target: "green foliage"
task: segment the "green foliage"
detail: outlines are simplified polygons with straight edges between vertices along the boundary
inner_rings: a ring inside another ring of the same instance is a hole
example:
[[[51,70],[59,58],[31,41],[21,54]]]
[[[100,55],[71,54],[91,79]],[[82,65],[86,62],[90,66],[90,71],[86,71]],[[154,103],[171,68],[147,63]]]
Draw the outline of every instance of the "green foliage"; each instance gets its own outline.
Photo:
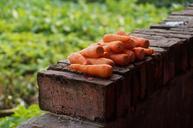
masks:
[[[37,105],[31,105],[30,107],[26,109],[24,106],[21,106],[17,107],[16,111],[15,112],[12,116],[3,118],[0,119],[0,128],[15,128],[22,122],[26,121],[26,120],[35,116],[37,116],[41,114],[42,114],[42,113]]]
[[[139,0],[140,3],[152,3],[156,5],[157,6],[168,6],[168,7],[172,6],[176,4],[181,4],[186,5],[190,3],[191,2],[193,1],[191,0],[163,0],[159,1],[157,0]]]
[[[135,29],[148,27],[151,24],[159,22],[166,17],[171,8],[170,9],[164,7],[158,8],[152,4],[136,4],[137,0],[108,0],[97,2],[93,2],[90,0],[74,0],[74,2],[69,0],[65,1],[61,0],[1,0],[0,5],[0,72],[0,86],[2,86],[4,90],[4,95],[0,96],[0,108],[10,108],[24,101],[25,103],[30,104],[33,100],[37,93],[36,76],[37,71],[46,68],[49,64],[56,63],[56,60],[63,59],[71,52],[79,50],[85,47],[90,43],[94,42],[100,39],[104,33],[114,32],[120,29],[130,32]]]

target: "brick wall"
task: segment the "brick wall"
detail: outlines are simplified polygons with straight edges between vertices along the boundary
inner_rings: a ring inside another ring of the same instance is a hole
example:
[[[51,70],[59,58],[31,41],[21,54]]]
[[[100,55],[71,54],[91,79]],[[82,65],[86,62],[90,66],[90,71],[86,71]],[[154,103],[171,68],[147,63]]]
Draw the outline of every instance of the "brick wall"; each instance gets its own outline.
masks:
[[[129,66],[123,67],[115,67],[113,70],[113,76],[109,79],[104,79],[87,76],[69,71],[67,67],[68,63],[66,60],[59,61],[57,64],[49,66],[49,68],[45,71],[39,72],[38,76],[39,94],[39,102],[41,110],[49,111],[58,115],[47,114],[29,121],[22,125],[20,128],[31,128],[35,124],[39,128],[52,128],[56,127],[61,128],[74,127],[83,128],[126,128],[130,127],[135,128],[139,128],[143,127],[148,128],[165,128],[169,127],[182,128],[188,128],[193,127],[193,66],[193,5],[190,5],[186,10],[172,14],[164,21],[157,25],[153,25],[148,29],[136,30],[131,34],[137,36],[144,37],[150,40],[150,45],[156,52],[150,57],[146,57],[143,61],[137,62]]]

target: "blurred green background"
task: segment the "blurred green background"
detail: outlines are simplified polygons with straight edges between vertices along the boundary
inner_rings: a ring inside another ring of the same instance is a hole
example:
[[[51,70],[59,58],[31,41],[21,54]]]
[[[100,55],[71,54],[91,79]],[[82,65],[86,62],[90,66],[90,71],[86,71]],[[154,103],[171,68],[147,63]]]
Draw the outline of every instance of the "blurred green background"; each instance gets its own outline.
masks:
[[[20,105],[28,106],[37,102],[37,92],[36,75],[39,70],[43,70],[50,64],[56,63],[58,60],[63,59],[70,53],[81,49],[98,40],[106,33],[110,33],[119,30],[123,30],[127,32],[132,32],[134,29],[145,28],[152,24],[157,23],[166,18],[171,11],[175,11],[183,9],[188,2],[181,0],[177,0],[173,1],[169,0],[163,0],[162,2],[155,0],[78,0],[1,0],[0,3],[0,109],[2,110],[17,107],[16,113],[12,116],[0,119],[0,127],[5,128],[14,128],[21,122],[31,117],[41,113],[37,105],[26,109]],[[21,114],[22,112],[27,114]]]

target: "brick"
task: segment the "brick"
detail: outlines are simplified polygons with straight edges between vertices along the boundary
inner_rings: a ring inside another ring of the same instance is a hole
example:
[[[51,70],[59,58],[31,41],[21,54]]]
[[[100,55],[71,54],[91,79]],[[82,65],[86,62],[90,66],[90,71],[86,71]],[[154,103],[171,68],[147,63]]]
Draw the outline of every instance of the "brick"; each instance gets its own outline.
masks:
[[[169,69],[168,68],[167,51],[165,49],[157,47],[149,47],[153,49],[154,49],[155,53],[152,56],[153,60],[155,60],[151,63],[151,67],[155,67],[152,70],[152,72],[150,72],[149,77],[151,77],[154,88],[153,89],[154,91],[160,89],[163,85],[167,83],[167,80],[168,82],[166,75],[167,77],[166,73],[167,74]]]
[[[192,120],[193,118],[192,114],[193,114],[192,106],[193,106],[192,100],[193,92],[192,81],[193,83],[192,75],[193,77],[193,71],[191,70],[189,71],[184,74],[177,77],[171,81],[170,81],[166,87],[159,90],[150,98],[145,101],[146,102],[141,102],[137,107],[135,112],[132,114],[130,118],[128,118],[128,127],[135,128],[143,127],[144,128],[151,128],[149,127],[155,128],[153,127],[160,128],[172,127],[179,128],[188,128],[193,126]]]
[[[172,38],[185,39],[183,40],[190,39],[193,35],[193,33],[184,31],[182,30],[179,31],[178,29],[178,31],[174,30],[178,28],[171,28],[170,30],[158,29],[151,29],[147,30],[143,29],[145,30],[140,30],[140,32],[152,32],[154,36],[155,35],[162,36],[168,38]]]
[[[167,38],[174,38],[181,39],[181,41],[183,41],[192,37],[192,34],[189,34],[185,32],[175,31],[170,30],[158,29],[140,29],[142,30],[137,30],[133,32],[137,34],[141,34],[152,35],[159,36]]]
[[[192,98],[193,95],[192,90],[193,90],[192,85],[192,78],[193,72],[192,70],[187,73],[178,77],[171,81],[167,87],[159,91],[149,99],[139,105],[138,106],[135,112],[128,117],[117,119],[114,121],[107,123],[96,123],[79,119],[75,119],[70,117],[50,114],[46,114],[42,116],[34,118],[24,123],[17,128],[30,128],[34,127],[43,128],[56,128],[54,127],[61,128],[71,127],[88,128],[125,128],[130,127],[134,128],[143,127],[145,128],[154,127],[162,128],[167,127],[173,127],[182,128],[180,127],[188,128],[193,126],[192,122],[193,116],[192,105],[193,107]]]
[[[157,89],[159,85],[160,87],[159,83],[156,83],[159,81],[161,84],[162,82],[161,75],[159,78],[158,75],[156,70],[164,71],[159,67],[158,68],[158,64],[154,64],[158,62],[157,60],[160,59],[161,62],[161,58],[160,58],[154,54],[154,58],[152,57],[147,57],[146,62],[147,63],[146,66],[146,85],[147,83],[146,92],[148,97],[151,96]],[[158,79],[158,78],[160,79],[159,80]],[[158,80],[158,81],[156,81],[156,80]],[[158,69],[159,68],[161,69]]]
[[[188,67],[193,67],[193,50],[192,52],[193,44],[193,29],[188,27],[183,27],[185,28],[170,28],[170,30],[161,30],[157,31],[156,29],[150,31],[153,31],[158,33],[162,32],[161,33],[170,33],[170,35],[171,37],[180,38],[184,39],[183,43],[184,44],[179,47],[180,49],[177,51],[181,51],[179,55],[176,56],[181,56],[176,59],[182,60],[180,62],[182,63],[175,63],[180,65],[177,66],[182,69],[181,70],[181,71],[185,71],[187,68]],[[166,34],[162,35],[164,36]],[[180,33],[181,35],[181,36],[179,35]],[[178,66],[182,65],[181,66],[181,67]],[[162,29],[164,29],[163,27]]]
[[[184,16],[193,16],[193,10],[185,10],[178,12],[174,12],[170,15],[175,15],[179,16],[183,15]]]
[[[189,24],[189,20],[183,19],[183,20],[171,18],[169,18],[165,20],[159,24],[155,24],[150,26],[150,29],[161,29],[170,30],[172,28],[182,28],[188,25],[191,26],[191,24]]]
[[[187,55],[182,53],[184,53],[185,52],[181,52],[182,54],[181,54],[183,57],[184,62],[186,58],[188,62],[188,66],[191,67],[189,66],[193,67],[193,49],[192,51],[193,47],[193,29],[189,28],[173,28],[170,30],[175,31],[179,31],[177,32],[185,34],[190,35],[192,35],[188,37],[190,38],[186,38],[185,44],[187,45],[182,46],[186,48],[183,48],[187,51]],[[184,67],[186,66],[185,62],[183,63]]]
[[[192,7],[193,7],[193,4],[190,4],[187,6]]]
[[[193,7],[189,6],[190,7],[186,7],[186,10],[193,10]]]
[[[151,67],[154,60],[153,61],[152,57],[146,57],[144,60],[137,62],[134,63],[135,69],[134,67],[133,74],[135,75],[132,75],[131,80],[132,85],[131,88],[131,96],[132,96],[130,112],[132,112],[134,111],[137,104],[143,100],[145,100],[148,94],[149,95],[153,92],[149,90],[153,90],[152,78],[152,74],[150,73],[154,73],[156,67]]]
[[[152,28],[155,29],[164,29],[168,30],[172,28],[192,28],[193,26],[193,18],[192,16],[188,16],[180,15],[182,16],[178,15],[172,15],[168,16],[168,18],[159,24],[153,25],[150,26],[151,30]]]
[[[175,72],[176,74],[187,71],[188,65],[188,52],[187,50],[188,46],[187,39],[191,38],[191,35],[183,34],[178,33],[180,32],[166,30],[160,29],[152,29],[148,30],[140,30],[135,32],[135,33],[140,34],[152,35],[145,38],[153,39],[154,40],[156,38],[150,36],[161,36],[156,40],[160,39],[160,41],[154,41],[151,42],[151,46],[161,47],[167,49],[170,53],[169,59],[173,58],[175,63]]]
[[[133,85],[133,89],[134,93],[136,91],[137,93],[135,94],[138,94],[137,97],[142,100],[147,96],[149,96],[159,87],[160,87],[163,82],[163,61],[162,57],[165,50],[161,51],[161,50],[159,51],[154,48],[155,49],[155,53],[151,56],[148,56],[142,61],[134,63],[135,67],[135,75],[132,75],[136,78],[133,78],[135,83]],[[135,88],[136,88],[136,87],[140,89],[137,92]]]
[[[122,76],[123,77],[122,84],[119,84],[116,89],[116,102],[117,100],[116,107],[116,113],[117,117],[122,117],[127,115],[131,104],[131,90],[132,82],[131,78],[134,74],[133,75],[134,65],[130,65],[128,66],[123,66],[119,67],[117,66],[113,67],[113,70],[114,74],[117,74]],[[59,64],[49,66],[49,68],[47,69],[54,70],[63,71],[67,71],[69,70],[65,67],[70,63],[66,60],[61,60],[57,63]]]
[[[130,65],[128,66],[116,67],[118,66],[113,67],[113,72],[120,75],[124,77],[124,81],[123,84],[119,85],[117,89],[117,104],[116,102],[117,106],[117,115],[118,119],[120,117],[125,117],[128,113],[131,106],[131,87],[133,83],[132,82],[132,77],[134,74],[133,70],[135,69],[134,65]]]
[[[189,128],[193,126],[193,121],[192,123],[193,116],[193,112],[192,108],[193,104],[192,102],[193,92],[193,85],[192,87],[193,80],[192,78],[193,74],[193,70],[191,70],[177,77],[168,83],[168,86],[157,91],[149,98],[143,102],[140,102],[136,108],[135,112],[132,113],[126,117],[117,119],[107,123],[99,123],[91,121],[86,121],[82,119],[76,119],[71,117],[59,115],[50,114],[46,114],[39,117],[35,117],[24,123],[17,128],[36,128],[34,127],[43,128],[66,128],[70,127],[87,128],[129,128],[127,127],[137,128],[141,127],[146,128],[154,127],[159,128],[172,127],[179,128],[183,127],[184,128]]]
[[[60,60],[56,63],[60,64],[61,63],[69,64],[69,61],[65,59],[61,60]]]
[[[179,28],[172,28],[169,30],[176,31],[177,31],[185,34],[192,35],[193,35],[192,31],[193,33],[193,28],[181,27]],[[185,32],[186,33],[184,33],[184,32]]]
[[[152,47],[156,47],[166,49],[164,50],[168,53],[166,55],[165,53],[163,57],[164,69],[164,77],[163,75],[164,79],[164,84],[168,82],[170,80],[175,76],[175,55],[173,47],[174,46],[177,44],[175,40],[165,38],[161,36],[156,36],[141,34],[132,34],[135,36],[143,37],[149,39],[150,41],[150,46]]]
[[[175,47],[176,55],[177,57],[175,58],[176,66],[176,71],[180,73],[181,72],[185,72],[189,66],[187,65],[191,63],[187,61],[192,59],[192,58],[187,56],[191,56],[191,50],[186,50],[193,45],[191,42],[192,42],[193,38],[192,39],[193,35],[191,32],[181,31],[177,30],[177,31],[174,29],[169,30],[157,29],[152,29],[150,30],[145,31],[147,30],[142,31],[144,30],[140,31],[140,33],[144,33],[146,32],[149,33],[156,33],[156,35],[160,35],[165,37],[168,38],[176,38],[181,40],[178,40],[178,45],[179,43],[178,47]]]
[[[123,81],[122,80],[122,76],[114,74],[110,79],[102,79],[88,76],[67,71],[66,70],[61,71],[51,70],[43,71],[38,73],[39,96],[40,109],[44,110],[59,114],[72,116],[73,117],[79,117],[83,118],[90,120],[102,122],[112,120],[116,117],[116,92],[117,86],[121,85]]]
[[[189,44],[187,49],[188,51],[188,58],[189,64],[192,68],[193,66],[193,40],[192,38],[189,42],[191,43]]]
[[[153,29],[163,29],[168,30],[172,28],[179,27],[177,26],[172,26],[164,24],[153,24],[155,25],[151,25],[150,28]]]
[[[61,71],[69,71],[68,66],[70,64],[66,63],[57,63],[59,64],[48,65],[50,66],[46,69],[50,70]]]
[[[193,21],[193,17],[191,16],[177,15],[179,16],[175,15],[169,15],[166,20],[176,21],[180,21],[189,22]]]
[[[147,78],[152,78],[150,75],[152,74],[147,72],[146,73],[147,64],[149,68],[149,69],[154,70],[152,66],[150,69],[149,62],[153,60],[149,58],[146,58],[145,60],[138,62],[134,63],[134,65],[125,66],[119,67],[115,66],[112,71],[116,74],[118,74],[124,77],[123,84],[120,84],[117,89],[116,87],[117,100],[116,98],[117,104],[117,117],[125,117],[132,108],[131,107],[137,104],[138,101],[145,98],[146,92],[146,84],[147,84],[146,75],[149,75]],[[61,60],[63,61],[59,61],[59,62],[57,65],[51,66],[47,69],[56,70],[62,70],[64,71],[69,69],[63,69],[63,65],[67,65],[65,64],[69,63],[65,60]],[[150,83],[151,79],[150,81],[147,83]]]
[[[146,95],[147,82],[146,73],[146,69],[147,71],[146,67],[147,63],[146,60],[137,62],[134,63],[135,67],[135,72],[136,72],[134,77],[136,77],[135,80],[137,80],[139,84],[139,93],[138,98],[140,99],[144,99]],[[134,85],[135,87],[135,84]]]

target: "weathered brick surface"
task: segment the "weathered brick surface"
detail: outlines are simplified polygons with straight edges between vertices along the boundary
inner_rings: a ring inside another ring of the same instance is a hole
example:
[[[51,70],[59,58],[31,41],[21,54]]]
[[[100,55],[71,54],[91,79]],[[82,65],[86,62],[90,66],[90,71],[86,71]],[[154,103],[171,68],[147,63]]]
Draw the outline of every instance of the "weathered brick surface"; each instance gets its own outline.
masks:
[[[172,15],[177,15],[182,16],[180,15],[187,16],[193,16],[193,10],[182,10],[184,11],[177,12],[173,12]]]
[[[159,24],[153,25],[150,26],[150,28],[166,29],[177,28],[192,28],[193,26],[192,20],[193,22],[193,16],[176,15],[171,15],[169,16],[168,17],[168,18]]]
[[[145,97],[146,93],[145,90],[146,92],[147,84],[146,71],[146,67],[147,63],[145,59],[144,61],[136,62],[134,64],[136,68],[135,70],[136,74],[135,75],[136,79],[134,79],[139,81],[139,93],[138,97],[141,99],[143,99]]]
[[[146,85],[147,85],[146,90],[146,96],[151,96],[161,85],[160,83],[164,82],[163,81],[163,79],[161,78],[163,78],[160,73],[161,70],[162,72],[163,68],[162,69],[161,64],[159,62],[161,61],[161,57],[160,59],[159,56],[154,54],[154,57],[148,57],[147,59],[146,74],[146,82],[147,80]]]
[[[41,109],[53,112],[53,113],[71,115],[69,116],[80,117],[85,118],[90,120],[105,121],[112,120],[112,118],[116,117],[116,89],[119,84],[122,84],[122,77],[118,75],[113,75],[110,80],[95,78],[69,72],[63,71],[64,72],[59,71],[49,70],[47,71],[43,71],[38,74],[39,96],[40,105]]]
[[[116,117],[122,117],[127,115],[131,105],[131,92],[132,80],[132,76],[135,76],[134,72],[132,71],[136,69],[135,68],[134,65],[128,65],[130,66],[115,67],[114,66],[113,71],[116,75],[117,74],[121,75],[123,79],[121,84],[120,82],[118,86],[116,86],[116,99],[117,100],[113,101],[118,103],[115,103],[116,107]],[[66,60],[62,60],[57,63],[59,64],[49,66],[48,70],[65,71],[69,71],[67,67],[67,65],[70,63]]]
[[[188,54],[189,60],[188,60],[191,67],[193,64],[193,53],[191,49],[193,48],[192,34],[193,22],[193,18],[192,14],[189,15],[188,13],[192,12],[192,9],[189,9],[193,7],[190,7],[190,8],[186,10],[188,11],[183,11],[178,13],[174,13],[174,14],[169,16],[166,20],[166,21],[159,25],[153,26],[150,27],[152,28],[156,28],[165,29],[165,24],[170,21],[176,22],[177,21],[182,21],[186,23],[183,25],[177,26],[174,28],[170,26],[169,25],[167,29],[169,29],[173,31],[176,31],[183,34],[184,35],[186,34],[191,35],[191,38],[186,38],[187,41],[186,41],[188,45]]]
[[[162,41],[154,41],[150,42],[150,44],[151,46],[160,47],[167,49],[170,53],[169,55],[169,59],[173,59],[171,58],[175,59],[173,60],[175,64],[175,73],[185,72],[188,67],[188,50],[187,52],[188,44],[186,38],[191,38],[191,35],[183,34],[179,34],[178,32],[172,31],[167,32],[167,30],[157,29],[152,29],[148,30],[141,30],[134,32],[140,34],[144,34],[154,36],[162,36],[157,39],[164,40]],[[155,39],[155,37],[147,37],[150,39]]]
[[[149,76],[151,79],[150,83],[151,82],[153,83],[153,87],[156,89],[151,88],[154,90],[161,88],[166,82],[167,84],[167,79],[164,79],[167,77],[164,77],[166,73],[167,68],[166,68],[168,63],[167,62],[167,51],[165,49],[156,47],[149,47],[153,49],[154,49],[155,53],[152,56],[153,60],[155,60],[151,63],[151,67],[149,68],[153,67],[155,68],[151,69],[153,73],[150,72]]]
[[[131,82],[132,78],[132,77],[134,74],[133,70],[135,70],[134,66],[132,65],[128,66],[122,67],[114,67],[113,72],[118,74],[124,77],[123,84],[119,84],[118,88],[116,89],[117,91],[117,101],[116,105],[117,111],[117,118],[122,117],[127,115],[131,105],[131,95],[132,97],[131,93],[132,89],[131,91],[132,81]]]
[[[178,128],[191,128],[193,125],[193,110],[192,108],[193,104],[192,100],[193,94],[193,85],[192,87],[193,79],[193,71],[191,71],[181,76],[177,77],[172,81],[168,83],[169,85],[156,92],[152,97],[148,99],[144,102],[141,102],[141,104],[137,106],[136,111],[131,116],[128,127],[137,128],[142,128],[140,127],[147,128],[169,128],[173,127]]]
[[[146,34],[148,35],[142,34],[133,34],[133,35],[142,37],[146,38],[150,40],[150,46],[155,47],[161,48],[160,47],[165,49],[166,53],[166,55],[165,53],[163,58],[164,68],[163,70],[164,74],[164,84],[166,83],[175,76],[175,57],[176,57],[174,52],[176,51],[174,50],[176,45],[177,45],[177,43],[175,39],[168,39],[164,37],[158,36],[153,36]]]
[[[193,112],[192,108],[193,104],[192,100],[193,94],[193,85],[192,87],[193,79],[193,69],[187,73],[178,77],[168,83],[169,85],[163,88],[155,93],[148,99],[144,102],[141,102],[136,108],[136,110],[128,115],[128,117],[120,118],[108,123],[103,123],[101,124],[77,119],[73,119],[65,116],[58,116],[50,114],[47,114],[40,117],[34,118],[23,124],[19,128],[32,128],[36,127],[41,128],[72,128],[76,127],[81,128],[129,128],[127,127],[138,128],[142,127],[145,128],[168,128],[172,127],[179,128],[189,128],[193,127]]]

